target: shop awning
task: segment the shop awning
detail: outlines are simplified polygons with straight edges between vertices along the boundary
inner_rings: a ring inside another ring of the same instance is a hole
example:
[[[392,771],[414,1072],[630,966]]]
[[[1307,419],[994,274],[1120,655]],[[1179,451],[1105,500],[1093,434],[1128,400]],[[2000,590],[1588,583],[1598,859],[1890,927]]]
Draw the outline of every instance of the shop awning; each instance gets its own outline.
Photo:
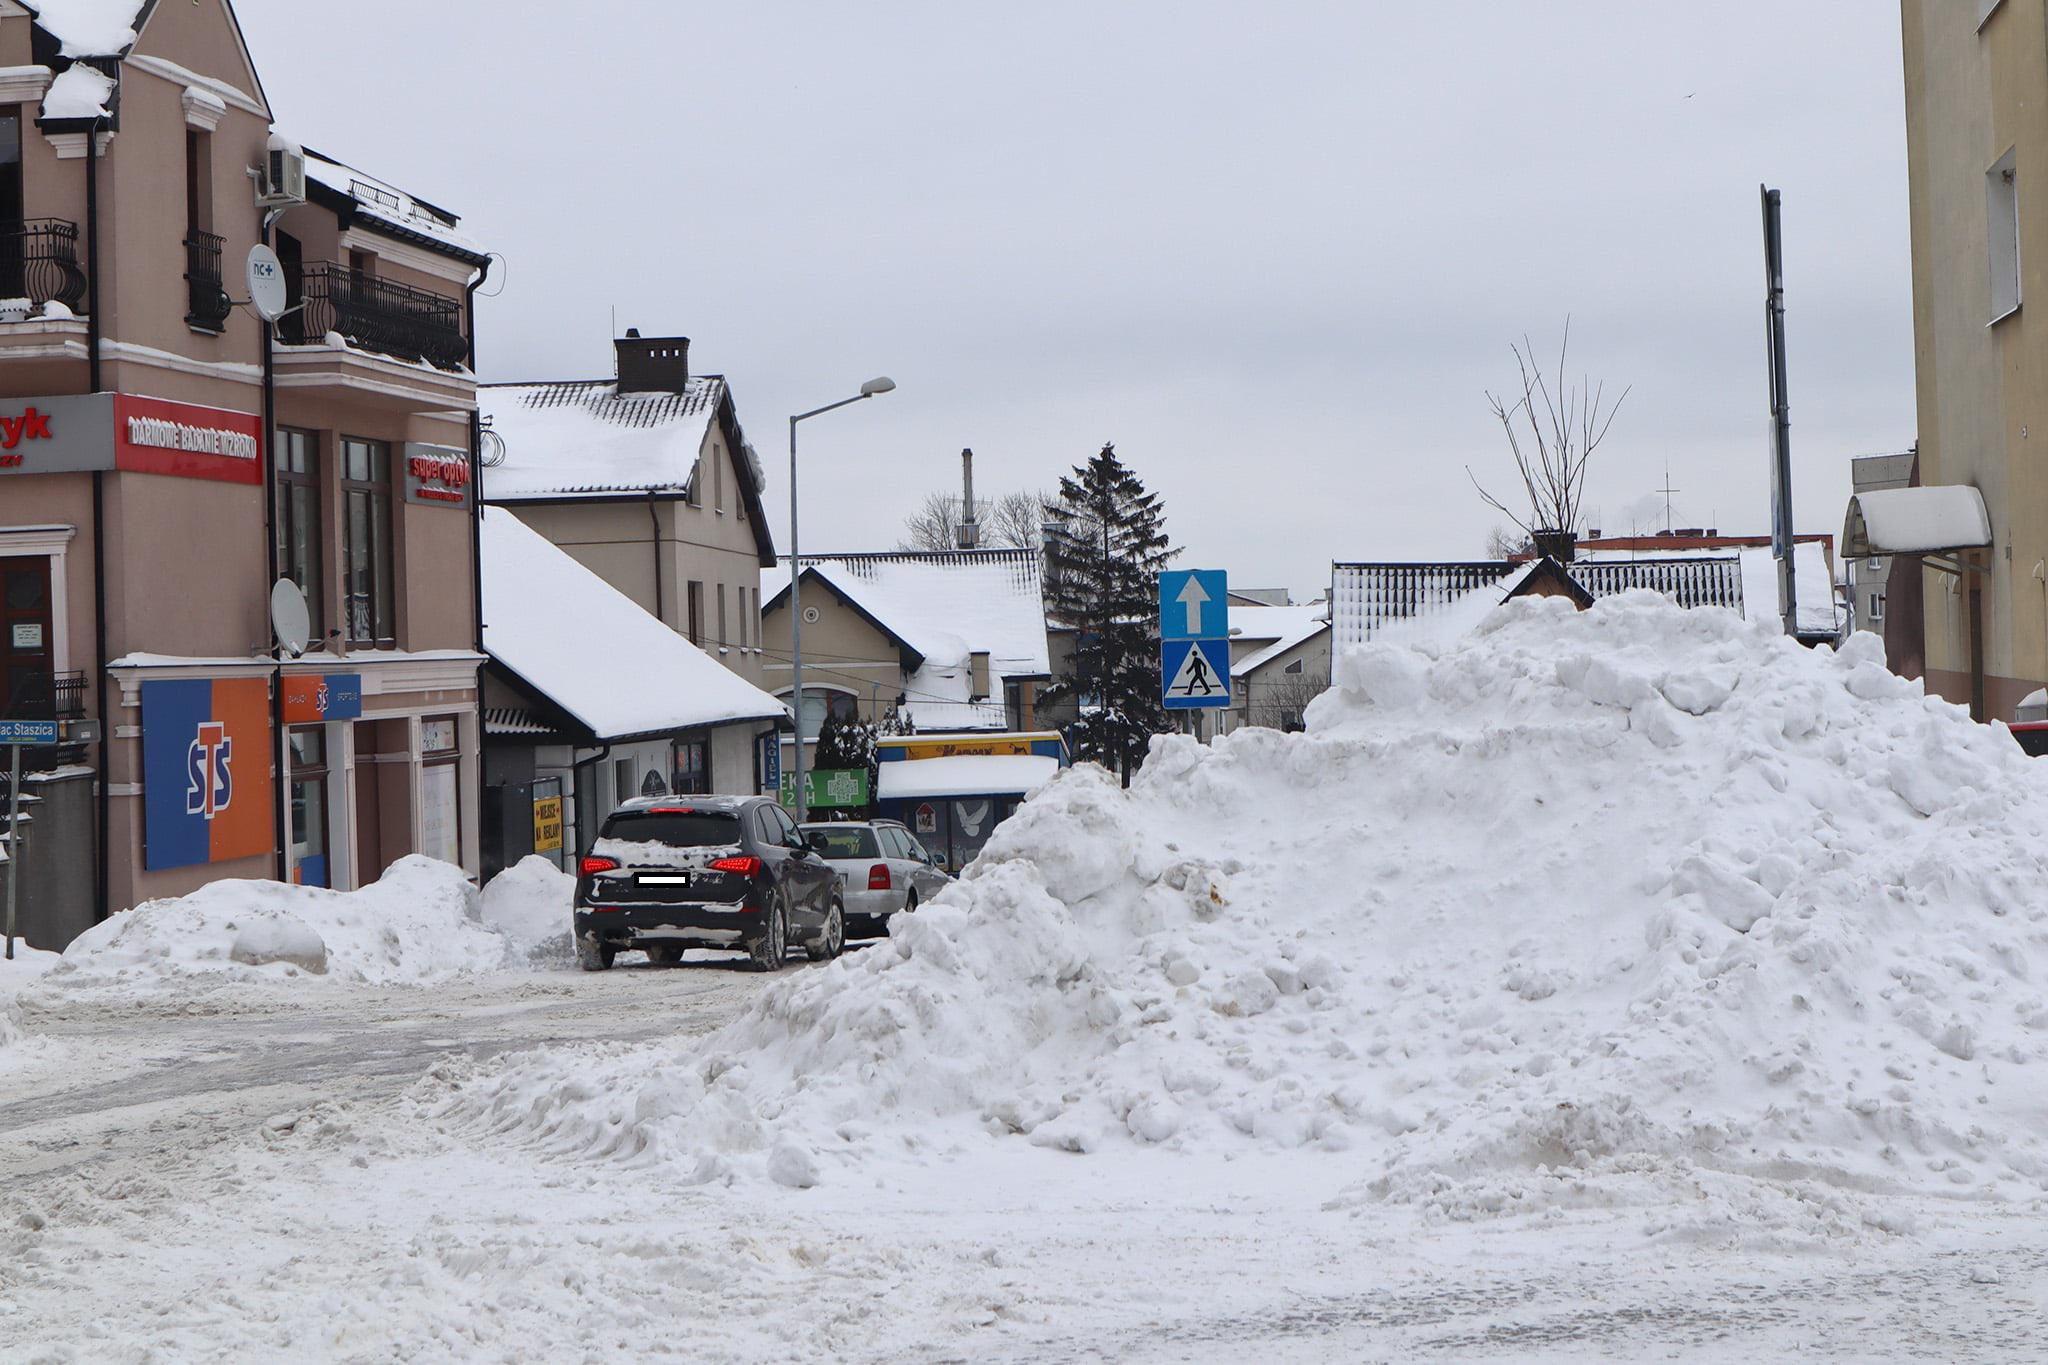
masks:
[[[882,762],[878,766],[878,800],[1023,795],[1050,780],[1061,766],[1057,758],[1035,755],[975,755]]]
[[[1842,543],[1845,559],[1898,555],[1930,554],[1988,547],[1993,537],[1982,493],[1970,486],[1938,486],[1872,491],[1854,495],[1849,502]]]

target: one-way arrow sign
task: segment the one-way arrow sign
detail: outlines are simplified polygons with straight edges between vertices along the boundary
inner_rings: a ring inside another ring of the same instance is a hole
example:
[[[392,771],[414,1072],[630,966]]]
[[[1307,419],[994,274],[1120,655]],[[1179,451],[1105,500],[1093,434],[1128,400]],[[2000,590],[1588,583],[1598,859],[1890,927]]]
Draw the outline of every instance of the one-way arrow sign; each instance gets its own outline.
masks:
[[[1159,577],[1161,640],[1227,639],[1227,582],[1225,572],[1220,570],[1167,571]]]

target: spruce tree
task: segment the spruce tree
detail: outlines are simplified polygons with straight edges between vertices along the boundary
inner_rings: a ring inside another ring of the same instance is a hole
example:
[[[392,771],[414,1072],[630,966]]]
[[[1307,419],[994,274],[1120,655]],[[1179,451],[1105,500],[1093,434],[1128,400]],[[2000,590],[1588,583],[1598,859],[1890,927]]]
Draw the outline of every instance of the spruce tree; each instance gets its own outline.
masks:
[[[1045,543],[1045,592],[1049,620],[1078,633],[1072,675],[1055,682],[1052,697],[1075,696],[1081,711],[1068,736],[1076,759],[1097,762],[1120,772],[1126,784],[1154,735],[1172,728],[1160,694],[1156,575],[1176,556],[1165,534],[1161,502],[1106,444],[1098,455],[1061,480],[1058,499],[1047,508],[1052,520]]]

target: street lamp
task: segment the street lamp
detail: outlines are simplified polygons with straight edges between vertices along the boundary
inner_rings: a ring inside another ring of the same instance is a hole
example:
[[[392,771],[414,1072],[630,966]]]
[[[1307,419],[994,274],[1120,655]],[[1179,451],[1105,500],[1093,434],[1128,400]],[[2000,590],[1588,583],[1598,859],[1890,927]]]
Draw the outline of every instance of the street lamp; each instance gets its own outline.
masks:
[[[802,711],[804,703],[801,642],[802,610],[800,596],[801,570],[798,533],[797,426],[803,420],[894,390],[894,381],[886,377],[878,377],[865,382],[856,396],[791,416],[789,420],[790,470],[791,573],[790,604],[792,635],[792,703],[796,726],[794,749],[793,781],[797,822],[805,821],[808,815]]]

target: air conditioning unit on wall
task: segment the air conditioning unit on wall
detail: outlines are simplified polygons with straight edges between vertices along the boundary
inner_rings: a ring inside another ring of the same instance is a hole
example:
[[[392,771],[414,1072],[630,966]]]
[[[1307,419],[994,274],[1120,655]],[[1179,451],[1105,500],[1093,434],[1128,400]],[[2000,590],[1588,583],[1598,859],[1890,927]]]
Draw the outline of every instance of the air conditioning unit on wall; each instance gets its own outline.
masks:
[[[306,203],[306,172],[304,155],[299,146],[274,133],[270,138],[258,198],[259,205],[265,208],[284,208]]]

